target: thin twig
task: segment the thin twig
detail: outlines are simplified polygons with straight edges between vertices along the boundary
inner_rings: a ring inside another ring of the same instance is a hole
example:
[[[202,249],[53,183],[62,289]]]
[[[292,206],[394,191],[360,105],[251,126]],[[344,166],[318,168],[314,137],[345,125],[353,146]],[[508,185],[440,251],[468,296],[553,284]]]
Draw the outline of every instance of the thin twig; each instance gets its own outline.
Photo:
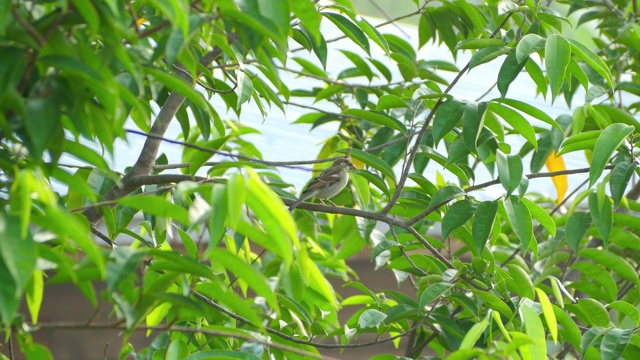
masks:
[[[557,176],[591,172],[590,171],[591,168],[582,168],[578,169],[572,169],[541,173],[535,173],[524,175],[529,179],[553,177]],[[444,200],[428,208],[419,214],[405,222],[407,225],[412,225],[441,207],[454,200],[453,198],[448,200]],[[500,179],[496,179],[469,187],[464,189],[465,193],[469,193],[473,191],[500,184]],[[613,169],[616,165],[607,165],[604,169]],[[570,196],[565,198],[565,202]]]
[[[226,157],[239,159],[251,162],[273,166],[277,166],[294,169],[305,170],[309,170],[307,169],[292,165],[288,165],[287,162],[275,162],[265,161],[241,155],[234,154],[205,147],[177,140],[168,139],[162,136],[131,129],[125,129],[126,132],[139,135],[169,143],[195,149],[201,151]],[[303,164],[312,163],[308,161],[304,161]],[[326,162],[323,160],[319,160],[316,162]],[[330,158],[334,160],[338,158]]]
[[[396,190],[388,203],[380,212],[386,214],[393,208],[399,198],[407,179],[415,157],[420,149],[419,145],[427,131],[430,124],[438,109],[443,103],[443,98],[439,98],[432,110],[427,117],[414,143],[414,146],[405,162],[408,165],[404,168],[402,173],[396,186]],[[469,61],[458,73],[457,75],[443,93],[448,94],[456,85],[465,73],[469,70],[471,62]],[[492,33],[490,38],[494,38],[511,17],[513,13],[509,13]]]
[[[96,207],[105,206],[113,206],[117,204],[120,199],[107,200],[99,202],[89,205],[78,207],[68,211],[73,212],[85,211]],[[147,195],[170,190],[176,187],[179,184],[175,184],[148,190],[140,193],[137,195]],[[213,179],[205,179],[201,181],[196,181],[196,183],[219,183],[221,180]]]
[[[17,11],[15,6],[10,6],[11,12],[15,20],[24,27],[27,31],[38,43],[41,47],[45,45],[47,40],[38,32],[38,30],[33,27],[32,24],[24,20]]]
[[[424,276],[428,275],[426,271],[416,265],[405,250],[405,246],[400,243],[396,233],[395,229],[392,225],[390,228],[393,237],[398,245],[401,252],[411,266],[423,276]]]
[[[312,346],[316,348],[335,349],[362,348],[389,342],[406,336],[417,327],[421,325],[423,321],[420,321],[410,329],[402,333],[384,339],[380,339],[370,342],[350,344],[328,344],[302,340],[296,337],[288,335],[274,329],[268,327],[264,328],[268,333],[297,344]],[[251,321],[226,309],[201,293],[194,291],[193,295],[210,306],[234,319],[250,326],[257,327],[256,325],[251,323]]]
[[[135,330],[170,331],[174,331],[188,333],[198,333],[216,336],[243,339],[266,346],[274,347],[286,351],[313,358],[321,359],[322,357],[319,355],[286,345],[273,342],[234,331],[225,331],[209,329],[203,327],[193,328],[185,326],[178,326],[174,325],[166,326],[152,326],[138,325]],[[26,325],[33,331],[42,330],[114,330],[128,330],[125,324],[121,322],[105,324],[68,323],[64,322],[42,323]]]
[[[342,155],[338,157],[325,158],[310,160],[288,161],[269,161],[256,159],[252,159],[252,162],[255,162],[270,166],[281,167],[290,167],[297,165],[307,165],[330,162],[334,161],[338,159],[344,158]],[[163,170],[185,168],[189,167],[191,163],[179,163],[175,164],[154,165],[153,170]],[[215,166],[223,163],[221,162],[207,162],[202,165],[205,166]],[[315,170],[299,167],[295,167],[294,169],[309,171],[313,171]],[[238,157],[237,155],[231,155],[234,157]]]

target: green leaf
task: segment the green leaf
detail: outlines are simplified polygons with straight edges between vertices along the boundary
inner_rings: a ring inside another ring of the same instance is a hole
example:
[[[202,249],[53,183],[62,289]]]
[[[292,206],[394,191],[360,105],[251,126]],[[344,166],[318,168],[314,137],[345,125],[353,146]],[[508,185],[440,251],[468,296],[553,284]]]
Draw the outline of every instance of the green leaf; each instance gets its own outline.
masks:
[[[189,219],[187,210],[161,197],[149,195],[139,195],[126,197],[119,200],[119,204],[133,208],[155,216],[156,216],[174,219],[184,224],[189,224]]]
[[[363,49],[366,53],[370,55],[370,47],[367,35],[356,25],[343,15],[335,13],[327,12],[322,12],[322,15],[327,18],[343,32],[346,36]]]
[[[487,108],[487,102],[482,102],[478,103],[472,102],[467,102],[464,111],[462,121],[462,134],[464,142],[469,151],[476,152],[476,148],[477,142],[484,125],[484,118]]]
[[[555,222],[548,212],[546,211],[536,203],[524,197],[520,198],[524,202],[532,216],[543,226],[548,230],[552,237],[556,237],[556,226]]]
[[[633,329],[627,329],[613,328],[606,332],[603,338],[602,342],[600,346],[600,353],[602,357],[602,360],[615,360],[619,359],[622,354],[625,350],[633,334]]]
[[[448,202],[456,198],[467,195],[462,189],[457,186],[447,185],[437,190],[430,200],[428,208],[432,208],[439,205],[444,202]]]
[[[546,41],[545,48],[545,62],[552,95],[552,104],[559,93],[565,78],[565,73],[570,60],[571,52],[571,47],[568,41],[556,34],[551,34]]]
[[[452,98],[444,102],[438,109],[435,115],[433,125],[433,136],[435,145],[437,146],[440,140],[445,137],[445,135],[451,131],[462,118],[466,107],[465,103]]]
[[[496,162],[498,169],[499,180],[507,192],[507,196],[511,195],[512,192],[517,189],[522,179],[524,172],[524,170],[521,158],[517,155],[506,155],[500,151],[496,151]]]
[[[104,158],[98,154],[88,147],[83,145],[78,142],[66,140],[64,143],[64,151],[72,155],[77,158],[97,167],[106,170],[110,169],[108,165]]]
[[[529,58],[525,64],[525,69],[528,74],[535,83],[537,87],[537,92],[541,93],[546,100],[546,97],[548,86],[547,80],[540,67],[533,59]]]
[[[366,179],[370,184],[375,186],[382,191],[388,196],[390,195],[388,186],[381,177],[377,174],[369,171],[361,170],[356,170],[351,172],[352,175],[360,176]]]
[[[594,224],[600,235],[600,237],[603,241],[605,249],[607,247],[613,224],[612,207],[609,197],[602,192],[598,191],[590,194],[588,201],[592,219]]]
[[[231,173],[227,182],[227,216],[229,224],[232,228],[237,228],[238,223],[242,215],[246,198],[246,192],[245,181],[242,175],[238,173]]]
[[[41,344],[32,342],[27,343],[22,341],[20,347],[23,352],[26,359],[30,360],[34,359],[35,360],[53,360],[54,358],[49,349],[45,346]]]
[[[179,226],[174,226],[175,230],[177,231],[179,235],[183,245],[188,255],[194,258],[198,258],[199,252],[197,246],[195,242],[189,234],[178,227]]]
[[[387,315],[377,310],[372,309],[368,309],[363,312],[358,319],[358,324],[362,329],[371,328],[376,328],[386,319]]]
[[[279,253],[285,255],[282,260],[289,265],[293,259],[293,248],[299,246],[295,222],[293,220],[290,213],[287,211],[282,202],[252,169],[247,169],[249,176],[247,179],[248,185],[247,199],[246,203],[257,219],[261,222],[274,245],[280,249]]]
[[[597,297],[601,300],[609,302],[615,300],[618,292],[618,288],[612,274],[597,264],[590,262],[580,261],[572,264],[570,267],[577,270],[590,279],[590,281],[586,281],[576,282],[568,285],[576,289],[585,292],[589,292],[590,288],[598,288],[591,292],[595,295],[597,292]]]
[[[377,157],[358,149],[351,149],[351,157],[362,162],[371,167],[381,172],[382,174],[391,179],[395,182],[395,174],[390,166],[385,162]],[[345,154],[347,153],[347,149],[342,149],[337,152]]]
[[[49,56],[40,57],[38,61],[53,67],[59,70],[62,70],[81,77],[88,80],[101,81],[101,75],[85,62],[75,57],[58,54],[47,55]]]
[[[314,75],[322,78],[326,78],[328,76],[327,75],[322,69],[317,66],[312,62],[306,59],[296,57],[291,60],[293,60],[298,63],[302,67],[304,71],[312,75]]]
[[[358,227],[354,217],[341,217],[335,220],[333,228],[333,239],[334,244],[341,244],[339,251],[334,255],[334,259],[341,260],[348,258],[361,251],[367,244],[358,231]]]
[[[587,325],[596,326],[608,326],[610,319],[605,307],[597,300],[588,298],[578,300],[577,306],[575,305],[568,305],[568,309],[575,310],[576,308],[580,311],[583,316],[583,320],[586,321]]]
[[[475,67],[480,65],[491,61],[502,55],[509,54],[512,50],[512,48],[504,46],[491,46],[478,50],[471,58],[469,64],[469,69],[473,69]]]
[[[482,254],[489,236],[491,232],[498,208],[498,201],[485,201],[479,204],[475,212],[472,228],[472,233],[475,244],[476,244],[477,254]]]
[[[0,279],[3,285],[0,288],[0,311],[3,321],[6,325],[10,323],[20,302],[23,292],[28,281],[31,277],[35,268],[36,262],[36,250],[34,241],[29,231],[22,237],[19,218],[0,211]]]
[[[369,66],[362,57],[362,56],[350,51],[344,50],[338,50],[344,55],[348,58],[365,77],[370,81],[373,79],[374,74]]]
[[[304,25],[313,36],[316,42],[319,42],[321,37],[320,27],[321,21],[321,16],[318,11],[317,11],[313,1],[309,0],[289,0],[289,6],[294,14]]]
[[[356,117],[370,122],[394,129],[403,133],[407,132],[406,126],[401,122],[397,119],[390,116],[384,113],[375,111],[364,110],[352,108],[342,113],[343,114]]]
[[[453,287],[454,285],[450,283],[440,282],[428,286],[423,292],[420,297],[419,304],[419,308],[422,313],[427,313],[428,311],[426,308],[428,304],[429,304],[441,296],[447,291]]]
[[[134,274],[139,265],[140,261],[146,256],[146,252],[142,251],[137,251],[131,248],[125,247],[120,247],[112,250],[109,256],[112,261],[108,262],[107,266],[106,281],[109,293],[113,293],[115,291],[119,284],[129,277]]]
[[[613,153],[634,130],[634,127],[619,123],[615,123],[608,126],[599,137],[595,145],[593,152],[593,157],[590,168],[589,179],[589,186],[591,187],[598,179],[602,173]]]
[[[389,82],[392,80],[393,76],[391,72],[385,64],[378,60],[377,59],[367,58],[367,60],[371,62],[379,72],[383,75],[385,79]]]
[[[470,291],[472,291],[474,295],[478,297],[483,300],[483,301],[488,307],[497,311],[507,318],[511,318],[514,314],[510,307],[502,300],[494,294],[480,290],[474,289]]]
[[[242,104],[246,102],[250,99],[253,92],[253,83],[250,77],[243,71],[239,71],[237,75],[237,84],[236,92],[238,95],[237,108],[240,108]]]
[[[607,305],[607,308],[612,309],[617,311],[621,314],[628,316],[634,323],[637,327],[640,323],[640,311],[634,306],[627,302],[621,301],[614,301]]]
[[[266,279],[263,274],[249,264],[245,263],[235,255],[225,250],[218,248],[210,250],[209,258],[211,259],[212,264],[218,264],[223,266],[228,270],[234,273],[239,279],[244,279],[252,290],[256,292],[257,295],[264,297],[273,311],[279,309],[274,293],[269,286]]]
[[[227,229],[226,222],[228,211],[227,191],[225,186],[221,184],[214,184],[211,193],[211,201],[212,209],[208,225],[210,246],[213,247],[217,246],[224,236]]]
[[[607,332],[608,329],[600,326],[596,326],[589,329],[585,332],[582,338],[581,345],[581,352],[582,358],[585,358],[585,355],[590,347],[596,343],[599,338],[603,336],[603,334]]]
[[[580,330],[573,319],[565,312],[560,308],[552,304],[552,307],[558,323],[563,327],[558,330],[562,335],[564,340],[565,340],[572,345],[578,350],[580,350],[580,343],[582,338]]]
[[[524,113],[540,120],[563,132],[561,127],[557,123],[554,119],[545,112],[528,103],[513,99],[506,99],[502,99],[500,102],[510,106]]]
[[[510,84],[515,80],[525,66],[526,61],[517,61],[516,52],[512,51],[512,52],[508,54],[499,71],[497,83],[497,87],[501,94],[502,98],[506,97]]]
[[[400,97],[392,94],[385,94],[380,97],[376,106],[376,111],[380,111],[387,110],[391,108],[409,108],[408,104]]]
[[[578,82],[582,85],[584,89],[588,92],[588,83],[589,81],[587,76],[583,70],[575,61],[576,60],[571,59],[568,66],[567,70],[572,74],[574,78],[578,80]]]
[[[66,212],[61,209],[52,207],[46,209],[43,215],[33,216],[34,223],[57,234],[62,239],[71,239],[95,265],[101,278],[105,277],[105,261],[99,248],[89,235],[90,231],[90,227],[86,219],[80,215],[74,215]]]
[[[492,312],[489,311],[485,317],[479,322],[473,325],[469,331],[465,335],[461,343],[460,342],[459,350],[471,349],[480,338],[488,326],[490,317]]]
[[[580,251],[578,255],[588,258],[601,265],[605,268],[613,271],[620,276],[630,281],[637,286],[640,286],[640,280],[638,279],[638,275],[633,266],[623,258],[609,251],[593,248],[587,248]]]
[[[186,357],[190,352],[188,346],[184,340],[180,339],[176,339],[172,341],[168,347],[165,355],[167,359],[182,359]]]
[[[489,110],[502,118],[507,123],[512,126],[513,130],[520,134],[537,150],[538,147],[536,137],[535,131],[530,123],[523,115],[509,107],[493,101],[489,103]]]
[[[593,149],[602,131],[591,131],[572,136],[566,140],[563,144],[560,152],[555,156],[560,156],[564,154],[579,150]]]
[[[359,290],[376,302],[377,306],[381,307],[382,304],[380,300],[377,295],[361,283],[355,281],[351,281],[342,286],[344,287],[351,287],[355,288]],[[398,245],[396,244],[394,243],[394,245]]]
[[[537,52],[545,47],[546,39],[536,34],[526,34],[518,43],[516,47],[516,58],[518,63],[523,62],[531,53]]]
[[[241,359],[244,360],[259,360],[262,358],[250,353],[237,351],[219,350],[207,350],[193,353],[189,356],[183,359],[186,360],[206,360],[210,359],[229,360]]]
[[[587,212],[581,211],[574,211],[569,217],[566,223],[565,228],[565,234],[568,244],[574,252],[578,253],[579,246],[584,236],[591,225],[591,216]]]
[[[532,219],[528,209],[524,203],[515,196],[510,196],[504,201],[504,205],[507,215],[507,217],[514,231],[521,242],[521,248],[524,254],[529,247],[533,234]]]
[[[371,261],[374,261],[376,257],[377,257],[383,252],[394,247],[400,246],[401,245],[396,242],[388,240],[383,240],[375,246],[375,247],[372,251]]]
[[[363,32],[367,35],[369,39],[374,41],[386,54],[387,56],[390,54],[390,50],[389,45],[385,37],[379,32],[377,28],[369,23],[365,18],[354,13],[350,13],[349,15],[354,22],[354,23],[358,25]]]
[[[571,46],[571,50],[573,54],[579,57],[584,61],[607,81],[607,82],[612,90],[614,87],[614,82],[608,65],[597,55],[583,44],[575,40],[569,38],[567,39]]]
[[[188,83],[183,79],[150,67],[145,67],[145,71],[163,84],[169,89],[178,93],[185,97],[206,111],[211,117],[215,117],[213,108],[209,102],[205,100],[202,94],[197,91]]]
[[[512,285],[516,293],[522,298],[527,298],[533,300],[535,292],[533,283],[528,273],[521,266],[514,264],[508,264],[507,268],[509,271],[509,275],[513,278]]]
[[[485,48],[491,46],[504,46],[504,43],[502,39],[492,38],[481,38],[479,39],[468,39],[461,41],[455,46],[454,51],[465,49],[480,49]]]
[[[200,146],[212,150],[210,151],[205,151],[198,149],[185,149],[183,153],[184,158],[189,163],[188,174],[195,175],[200,168],[213,156],[216,154],[217,150],[221,149],[226,143],[229,139],[229,135],[211,140]]]
[[[543,325],[537,313],[529,306],[523,303],[520,307],[520,312],[525,329],[525,333],[534,340],[534,344],[532,344],[520,349],[524,358],[527,358],[527,354],[532,359],[545,359],[547,355],[546,337]]]
[[[43,275],[43,271],[36,269],[33,273],[31,279],[27,284],[26,293],[26,300],[28,309],[33,323],[36,324],[38,323],[39,313],[41,308],[43,297],[44,288]]]
[[[447,211],[442,221],[442,238],[443,240],[447,238],[451,232],[463,225],[469,220],[474,213],[475,208],[474,204],[471,200],[467,199],[463,199],[453,204]]]
[[[36,159],[40,159],[44,151],[48,146],[54,137],[60,130],[60,107],[52,97],[42,98],[29,98],[26,102],[26,113],[25,126],[30,139],[30,152]]]
[[[625,162],[621,162],[616,165],[611,172],[610,184],[610,188],[611,196],[614,202],[614,208],[618,208],[617,207],[619,203],[622,198],[630,180],[636,169],[636,165],[633,163]]]

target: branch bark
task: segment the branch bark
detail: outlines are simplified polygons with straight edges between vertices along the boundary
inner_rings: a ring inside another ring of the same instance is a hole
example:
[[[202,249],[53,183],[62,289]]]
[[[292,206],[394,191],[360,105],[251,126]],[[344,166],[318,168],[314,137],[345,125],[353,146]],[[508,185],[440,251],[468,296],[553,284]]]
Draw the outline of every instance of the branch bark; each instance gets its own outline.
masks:
[[[140,186],[133,180],[138,177],[150,174],[155,163],[162,137],[166,132],[170,124],[180,107],[185,102],[185,97],[177,92],[172,92],[162,107],[150,131],[151,136],[147,137],[142,150],[136,162],[130,171],[121,179],[120,183],[116,185],[105,194],[104,199],[107,201],[118,199],[132,192]],[[222,50],[218,47],[216,47],[202,57],[200,64],[206,67],[222,54]],[[98,207],[93,207],[82,212],[92,224],[96,223],[104,216]],[[233,43],[237,38],[237,34],[230,34],[227,38],[228,43]]]

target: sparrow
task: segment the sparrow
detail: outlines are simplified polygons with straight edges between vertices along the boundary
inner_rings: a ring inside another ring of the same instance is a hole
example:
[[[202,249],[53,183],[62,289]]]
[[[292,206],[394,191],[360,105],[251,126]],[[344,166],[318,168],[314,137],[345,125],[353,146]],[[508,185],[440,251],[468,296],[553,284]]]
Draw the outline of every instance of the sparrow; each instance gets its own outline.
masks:
[[[348,183],[350,170],[355,170],[356,168],[348,158],[342,158],[334,161],[332,165],[312,180],[302,192],[298,200],[289,207],[289,211],[291,211],[301,203],[306,200],[313,197],[317,198],[324,204],[322,200],[331,198],[338,194],[346,185]]]

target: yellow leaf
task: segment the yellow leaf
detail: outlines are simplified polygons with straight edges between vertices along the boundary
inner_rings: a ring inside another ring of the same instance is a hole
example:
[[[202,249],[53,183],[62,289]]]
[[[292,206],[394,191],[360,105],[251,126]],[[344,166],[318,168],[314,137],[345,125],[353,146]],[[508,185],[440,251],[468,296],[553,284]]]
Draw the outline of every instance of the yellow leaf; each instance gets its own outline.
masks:
[[[564,175],[558,175],[551,178],[553,182],[557,192],[557,203],[559,203],[563,200],[568,187],[567,176],[566,174]],[[560,171],[566,169],[562,156],[556,157],[555,152],[552,152],[545,162],[547,169],[551,172]]]
[[[140,27],[145,23],[149,21],[146,18],[142,17],[137,20],[137,26]]]
[[[354,159],[352,158],[351,160],[355,167],[359,169],[364,169],[365,166],[364,163],[356,159]]]

